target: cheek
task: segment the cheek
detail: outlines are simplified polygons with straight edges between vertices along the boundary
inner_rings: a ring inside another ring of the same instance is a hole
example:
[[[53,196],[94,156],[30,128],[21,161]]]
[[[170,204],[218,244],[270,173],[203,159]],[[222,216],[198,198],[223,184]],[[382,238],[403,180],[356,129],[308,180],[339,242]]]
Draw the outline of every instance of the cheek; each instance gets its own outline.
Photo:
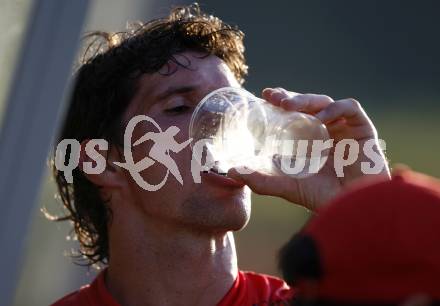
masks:
[[[187,147],[176,153],[171,151],[167,152],[173,161],[174,160],[183,179],[183,187],[170,172],[165,184],[159,191],[168,189],[168,192],[176,193],[178,194],[186,190],[190,190],[194,184],[191,172],[191,163],[192,153],[190,145],[185,146]],[[177,116],[156,116],[153,118],[164,132],[171,126],[175,126],[180,130],[174,137],[175,141],[180,144],[188,140],[188,131],[191,113]],[[159,184],[164,178],[167,172],[167,167],[156,161],[153,165],[141,172],[141,175],[148,184],[155,185]],[[148,140],[132,149],[134,162],[137,162],[149,155],[149,153],[154,143],[153,141]],[[140,125],[133,131],[132,143],[141,137],[148,131],[158,132],[150,126]]]
[[[189,111],[187,114],[169,117],[167,116],[159,117],[156,119],[162,129],[165,130],[171,126],[178,127],[179,131],[174,137],[175,141],[180,144],[186,142],[189,138],[189,126],[191,117],[191,113]],[[191,160],[192,153],[190,145],[188,145],[183,149],[177,153],[170,151],[169,154],[170,156],[176,163],[183,178],[185,178],[187,173],[190,172]]]
[[[156,121],[164,132],[169,127],[173,126],[177,127],[180,131],[174,137],[175,140],[180,143],[186,141],[189,137],[189,127],[192,113],[188,111],[187,113],[175,116],[159,116],[155,118]]]
[[[146,182],[151,185],[156,185],[161,183],[161,181],[165,178],[167,168],[155,160],[154,163],[146,169],[140,172],[141,175]],[[149,156],[150,151],[154,144],[153,140],[146,140],[146,141],[132,148],[132,154],[134,162],[136,163]],[[148,132],[159,132],[152,124],[146,123],[141,123],[136,126],[133,132],[132,137],[132,144]],[[132,183],[137,185],[133,178],[129,179]],[[164,128],[159,125],[162,129]]]

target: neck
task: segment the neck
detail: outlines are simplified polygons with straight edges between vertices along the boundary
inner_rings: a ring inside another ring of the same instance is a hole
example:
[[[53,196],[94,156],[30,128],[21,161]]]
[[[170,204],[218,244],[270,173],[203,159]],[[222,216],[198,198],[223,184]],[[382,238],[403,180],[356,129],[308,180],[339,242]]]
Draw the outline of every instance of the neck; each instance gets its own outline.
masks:
[[[134,221],[129,227],[112,224],[113,229],[111,233],[109,266],[106,277],[106,283],[110,292],[121,305],[139,306],[150,305],[216,305],[232,286],[238,272],[234,240],[231,232],[210,234],[182,229],[177,229],[172,226],[149,222],[138,227]],[[119,231],[124,228],[124,232]]]

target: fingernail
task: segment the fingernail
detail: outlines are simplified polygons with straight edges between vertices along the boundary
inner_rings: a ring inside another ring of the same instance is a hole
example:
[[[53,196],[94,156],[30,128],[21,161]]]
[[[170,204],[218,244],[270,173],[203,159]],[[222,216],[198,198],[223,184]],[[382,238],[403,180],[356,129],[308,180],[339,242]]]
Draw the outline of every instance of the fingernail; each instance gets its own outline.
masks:
[[[247,166],[241,166],[236,168],[235,168],[237,172],[238,172],[240,176],[244,175],[248,175],[253,173],[254,171],[255,173],[255,169],[252,169]]]
[[[284,98],[280,100],[280,106],[282,107],[286,105],[287,104],[289,104],[289,98]]]

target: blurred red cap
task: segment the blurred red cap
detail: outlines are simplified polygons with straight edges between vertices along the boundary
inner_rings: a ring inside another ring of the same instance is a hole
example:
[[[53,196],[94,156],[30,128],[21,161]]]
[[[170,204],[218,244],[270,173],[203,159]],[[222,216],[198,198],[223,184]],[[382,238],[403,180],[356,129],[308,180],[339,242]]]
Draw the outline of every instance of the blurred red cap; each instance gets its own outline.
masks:
[[[440,300],[440,182],[434,178],[407,170],[402,170],[395,174],[391,180],[376,182],[364,182],[352,188],[318,211],[316,217],[311,220],[302,233],[312,238],[318,251],[322,274],[318,281],[316,290],[317,298],[349,302],[364,301],[394,303],[414,294],[425,293],[435,299]],[[301,290],[301,281],[298,286]]]

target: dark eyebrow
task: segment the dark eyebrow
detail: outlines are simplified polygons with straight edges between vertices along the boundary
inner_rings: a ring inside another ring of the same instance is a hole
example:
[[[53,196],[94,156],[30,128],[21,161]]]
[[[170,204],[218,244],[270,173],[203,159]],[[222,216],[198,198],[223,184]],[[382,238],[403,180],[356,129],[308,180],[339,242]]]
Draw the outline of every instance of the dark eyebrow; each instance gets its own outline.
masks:
[[[157,96],[157,100],[164,100],[167,98],[168,98],[173,95],[180,94],[188,93],[196,90],[197,88],[197,86],[190,85],[190,86],[180,86],[173,87],[173,86],[169,88],[162,93]]]

